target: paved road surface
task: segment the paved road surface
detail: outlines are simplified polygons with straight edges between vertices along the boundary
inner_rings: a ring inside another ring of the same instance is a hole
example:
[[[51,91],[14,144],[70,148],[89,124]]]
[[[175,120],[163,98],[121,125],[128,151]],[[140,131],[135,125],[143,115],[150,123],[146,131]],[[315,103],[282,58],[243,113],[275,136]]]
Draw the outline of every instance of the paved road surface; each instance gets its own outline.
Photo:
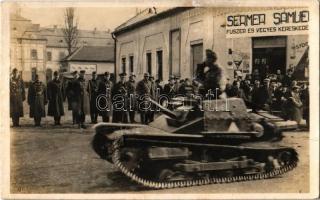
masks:
[[[283,144],[295,147],[300,155],[300,161],[298,167],[294,170],[282,176],[274,179],[245,182],[226,184],[200,186],[191,188],[184,188],[165,190],[150,190],[137,185],[118,172],[112,165],[105,161],[98,158],[89,146],[94,132],[91,128],[81,131],[72,125],[70,119],[65,118],[63,127],[55,127],[51,125],[54,122],[50,119],[46,119],[43,127],[32,127],[32,120],[24,118],[22,121],[23,128],[11,128],[11,193],[18,193],[121,193],[127,192],[134,193],[218,193],[249,192],[271,192],[275,193],[282,192],[309,192],[309,145],[307,132],[291,132],[285,133]]]

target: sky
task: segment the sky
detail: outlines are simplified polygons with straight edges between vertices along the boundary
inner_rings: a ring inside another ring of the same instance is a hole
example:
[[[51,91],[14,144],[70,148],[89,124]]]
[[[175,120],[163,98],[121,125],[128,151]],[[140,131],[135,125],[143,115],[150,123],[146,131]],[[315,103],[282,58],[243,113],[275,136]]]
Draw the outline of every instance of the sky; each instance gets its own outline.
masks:
[[[113,8],[109,8],[105,7],[99,8],[88,8],[78,7],[75,12],[78,19],[79,29],[89,30],[93,30],[95,27],[99,30],[105,30],[110,29],[111,31],[115,28],[135,15],[137,9],[133,7]],[[38,8],[31,8],[21,7],[20,10],[21,15],[26,18],[32,20],[33,23],[38,24],[42,27],[51,27],[55,25],[62,27],[64,23],[64,12],[65,8],[60,7],[56,8],[51,7],[51,8],[46,7]]]

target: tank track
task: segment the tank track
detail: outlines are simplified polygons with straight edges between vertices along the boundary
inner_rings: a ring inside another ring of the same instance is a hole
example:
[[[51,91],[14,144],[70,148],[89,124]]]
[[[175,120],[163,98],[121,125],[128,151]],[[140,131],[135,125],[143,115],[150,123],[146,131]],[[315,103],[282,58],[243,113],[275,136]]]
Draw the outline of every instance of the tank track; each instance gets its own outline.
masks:
[[[229,177],[221,177],[217,178],[213,177],[193,180],[181,180],[177,181],[159,182],[148,180],[144,178],[140,177],[136,174],[127,169],[120,159],[120,139],[113,141],[113,147],[112,160],[114,164],[122,173],[128,177],[133,181],[142,185],[149,188],[159,189],[163,189],[178,188],[185,187],[198,186],[212,184],[217,184],[237,182],[257,180],[266,179],[272,178],[278,176],[294,169],[297,165],[297,159],[292,161],[292,163],[286,165],[274,170],[267,172],[256,174],[251,174]]]

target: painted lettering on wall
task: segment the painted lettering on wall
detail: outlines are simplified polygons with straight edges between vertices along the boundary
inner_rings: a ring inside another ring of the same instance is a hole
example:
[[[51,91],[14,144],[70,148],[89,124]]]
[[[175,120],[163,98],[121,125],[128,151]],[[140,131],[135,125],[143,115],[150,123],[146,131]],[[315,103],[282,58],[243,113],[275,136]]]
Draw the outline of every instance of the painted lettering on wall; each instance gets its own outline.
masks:
[[[261,11],[257,12],[257,11],[242,13],[234,13],[226,15],[226,38],[248,37],[257,36],[280,35],[290,35],[307,34],[309,29],[308,25],[310,18],[309,10],[298,8],[296,9],[274,10]]]

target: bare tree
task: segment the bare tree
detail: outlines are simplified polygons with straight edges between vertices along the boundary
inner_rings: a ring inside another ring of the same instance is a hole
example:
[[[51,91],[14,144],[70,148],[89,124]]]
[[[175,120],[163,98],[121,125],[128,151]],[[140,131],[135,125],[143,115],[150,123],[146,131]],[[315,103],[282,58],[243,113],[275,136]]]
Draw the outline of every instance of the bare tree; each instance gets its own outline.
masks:
[[[63,30],[64,36],[64,38],[67,44],[68,54],[68,55],[72,54],[75,49],[77,46],[78,40],[78,36],[79,32],[77,26],[78,26],[78,22],[76,18],[75,17],[75,9],[73,8],[66,8],[64,15],[64,18],[65,22]]]

